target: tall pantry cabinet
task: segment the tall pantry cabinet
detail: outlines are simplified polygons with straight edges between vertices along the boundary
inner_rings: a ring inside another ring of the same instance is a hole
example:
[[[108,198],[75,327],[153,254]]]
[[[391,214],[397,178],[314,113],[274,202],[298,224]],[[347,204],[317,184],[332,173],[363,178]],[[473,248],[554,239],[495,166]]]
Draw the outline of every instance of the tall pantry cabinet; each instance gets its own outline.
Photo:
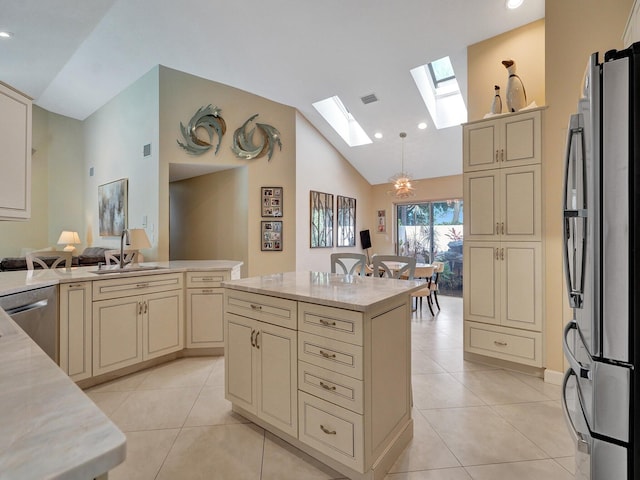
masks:
[[[542,185],[542,128],[544,109],[538,108],[468,123],[463,126],[464,203],[465,207],[464,226],[465,237],[463,270],[464,282],[464,345],[467,352],[535,367],[542,367],[544,321],[543,304]]]

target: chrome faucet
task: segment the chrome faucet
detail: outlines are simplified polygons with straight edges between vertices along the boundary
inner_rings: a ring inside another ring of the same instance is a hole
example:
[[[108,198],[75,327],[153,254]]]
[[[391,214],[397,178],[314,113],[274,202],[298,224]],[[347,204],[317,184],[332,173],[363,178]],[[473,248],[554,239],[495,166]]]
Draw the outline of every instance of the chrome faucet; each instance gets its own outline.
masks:
[[[120,252],[119,265],[121,269],[125,267],[128,262],[125,261],[124,251],[125,237],[126,239],[126,245],[130,245],[130,241],[129,232],[127,229],[123,229],[122,234],[121,232]]]

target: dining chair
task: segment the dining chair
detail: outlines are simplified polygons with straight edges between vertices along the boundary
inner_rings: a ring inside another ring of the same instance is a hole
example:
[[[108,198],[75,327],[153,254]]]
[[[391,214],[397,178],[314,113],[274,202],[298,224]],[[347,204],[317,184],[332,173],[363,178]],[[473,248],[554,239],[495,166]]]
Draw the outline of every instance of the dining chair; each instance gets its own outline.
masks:
[[[433,262],[434,268],[434,275],[432,280],[430,283],[431,294],[432,295],[438,309],[440,310],[437,293],[438,293],[438,282],[440,274],[444,271],[444,262]],[[432,305],[432,301],[430,296],[428,300],[430,304],[430,309]]]
[[[421,312],[424,297],[427,297],[427,301],[432,317],[434,314],[430,301],[431,289],[431,285],[435,269],[435,265],[427,265],[425,266],[416,267],[414,278],[419,279],[427,279],[427,284],[419,290],[412,292],[411,295],[415,300],[415,307],[414,311],[418,309],[418,304]]]
[[[393,255],[373,255],[373,269],[374,275],[378,275],[382,277],[386,277],[399,279],[400,278],[412,280],[414,277],[416,265],[416,260],[414,257]]]
[[[366,257],[364,254],[354,253],[331,253],[331,273],[341,273],[351,275],[365,276],[366,261]]]
[[[51,269],[61,268],[63,265],[66,270],[71,269],[72,261],[72,251],[52,251],[29,252],[25,256],[28,271],[36,268]]]
[[[125,260],[125,264],[134,263],[139,263],[143,261],[142,256],[137,249],[125,249],[124,252]],[[119,265],[120,249],[113,249],[111,250],[105,250],[105,259],[106,265]]]

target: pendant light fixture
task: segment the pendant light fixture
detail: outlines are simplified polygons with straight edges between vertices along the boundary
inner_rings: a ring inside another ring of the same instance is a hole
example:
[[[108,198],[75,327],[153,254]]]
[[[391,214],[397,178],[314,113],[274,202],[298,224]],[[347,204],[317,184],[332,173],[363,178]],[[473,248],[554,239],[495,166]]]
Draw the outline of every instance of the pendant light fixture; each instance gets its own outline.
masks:
[[[404,199],[415,195],[414,188],[411,183],[411,178],[409,174],[404,171],[404,140],[408,134],[402,131],[399,135],[402,140],[401,172],[388,179],[394,185],[394,190],[390,192],[394,194],[396,198]]]

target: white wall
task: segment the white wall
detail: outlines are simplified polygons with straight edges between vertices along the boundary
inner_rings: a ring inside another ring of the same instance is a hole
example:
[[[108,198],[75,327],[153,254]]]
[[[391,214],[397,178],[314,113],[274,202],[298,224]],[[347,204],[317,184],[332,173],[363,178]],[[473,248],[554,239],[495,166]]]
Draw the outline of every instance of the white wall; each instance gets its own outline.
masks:
[[[359,235],[360,230],[370,229],[372,233],[375,226],[369,216],[372,192],[372,187],[328,142],[301,114],[296,113],[296,203],[298,207],[296,218],[296,271],[330,271],[330,254],[334,252],[364,252],[361,247]],[[335,207],[338,195],[356,198],[356,247],[310,248],[310,194],[311,190],[334,194],[334,230],[335,228]]]
[[[85,179],[84,210],[85,230],[81,234],[87,245],[106,246],[119,246],[120,241],[119,237],[100,237],[98,219],[98,186],[122,178],[128,178],[128,228],[142,228],[143,216],[147,217],[147,233],[154,248],[141,251],[147,260],[154,260],[157,256],[157,231],[159,222],[158,205],[158,163],[159,141],[158,125],[159,111],[159,91],[158,66],[150,71],[85,120],[83,129],[84,143],[84,159],[83,174]],[[151,156],[143,157],[144,144],[151,144]],[[89,169],[94,167],[94,177],[89,176]]]

